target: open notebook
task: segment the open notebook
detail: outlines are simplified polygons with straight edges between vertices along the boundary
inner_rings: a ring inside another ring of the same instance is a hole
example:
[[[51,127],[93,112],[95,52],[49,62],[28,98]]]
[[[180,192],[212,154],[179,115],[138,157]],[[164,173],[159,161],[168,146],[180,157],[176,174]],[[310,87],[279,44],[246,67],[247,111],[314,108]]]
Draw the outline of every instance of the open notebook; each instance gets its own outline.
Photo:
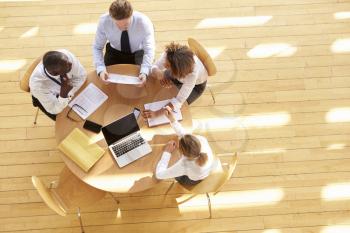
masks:
[[[71,101],[70,101],[69,105],[79,116],[85,120],[88,117],[100,106],[107,100],[108,96],[101,90],[95,85],[91,82],[82,92]]]
[[[91,143],[89,137],[82,132],[82,131],[76,128],[59,144],[58,149],[62,151],[65,155],[71,159],[81,168],[86,172],[102,157],[105,151],[99,146],[95,143]]]
[[[155,111],[160,109],[170,102],[172,100],[168,99],[166,100],[164,100],[146,104],[144,106],[146,110],[150,110]],[[157,117],[149,119],[148,118],[148,123],[149,127],[151,127],[155,126],[169,123],[169,122],[168,118],[164,115],[162,115]],[[180,110],[177,110],[177,112],[174,112],[175,119],[179,121],[180,120],[182,120],[182,115]]]

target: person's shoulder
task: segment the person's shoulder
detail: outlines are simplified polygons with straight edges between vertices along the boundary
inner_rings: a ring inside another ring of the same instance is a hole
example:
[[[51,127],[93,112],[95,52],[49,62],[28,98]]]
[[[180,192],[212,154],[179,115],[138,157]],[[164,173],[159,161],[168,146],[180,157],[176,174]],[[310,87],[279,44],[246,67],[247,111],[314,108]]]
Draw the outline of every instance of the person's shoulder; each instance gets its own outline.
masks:
[[[29,85],[31,90],[33,90],[40,89],[41,87],[42,82],[44,82],[46,77],[44,73],[44,69],[42,61],[35,67],[35,68],[32,73],[29,80]]]
[[[104,24],[112,20],[109,14],[110,13],[106,13],[102,14],[99,18],[99,24]]]
[[[204,136],[198,135],[196,133],[195,137],[201,141],[203,141],[208,142],[208,141]]]
[[[199,140],[202,145],[209,144],[208,140],[206,140],[208,139],[203,136],[199,135],[195,135],[195,137]]]
[[[60,49],[56,50],[66,55],[67,56],[68,56],[69,61],[72,62],[76,59],[76,57],[72,52],[67,49],[66,49],[62,48],[64,49]]]
[[[134,11],[133,14],[134,20],[135,18],[137,22],[144,25],[153,25],[149,17],[143,13],[142,13],[138,11]]]
[[[71,55],[72,55],[74,54],[67,49],[63,48],[60,49],[55,50],[62,53],[63,53],[70,56]]]
[[[195,68],[198,68],[198,66],[204,66],[204,65],[197,55],[194,54],[194,56]]]

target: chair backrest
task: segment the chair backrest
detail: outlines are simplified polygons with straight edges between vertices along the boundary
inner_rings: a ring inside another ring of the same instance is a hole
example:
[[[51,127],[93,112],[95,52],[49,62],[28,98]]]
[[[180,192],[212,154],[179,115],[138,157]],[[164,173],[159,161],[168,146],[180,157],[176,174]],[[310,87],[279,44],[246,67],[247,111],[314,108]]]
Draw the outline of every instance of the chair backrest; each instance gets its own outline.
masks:
[[[106,195],[105,191],[95,188],[85,183],[76,176],[66,167],[62,171],[59,178],[59,183],[56,189],[53,190],[64,204],[65,204],[68,209],[79,206],[79,207],[86,206],[93,204],[101,199]]]
[[[221,188],[230,178],[236,166],[237,162],[237,154],[235,154],[230,163],[228,168],[227,169],[223,169],[223,168],[220,161],[217,157],[216,160],[216,164],[217,164],[213,170],[212,171],[210,175],[201,182],[190,189],[188,190],[195,194],[200,194],[212,192],[216,192],[221,189]]]
[[[205,67],[207,71],[209,76],[213,76],[216,74],[217,70],[215,64],[209,54],[203,46],[196,40],[192,38],[188,38],[188,42],[189,46],[191,49],[196,55],[198,57]]]
[[[21,76],[20,83],[20,87],[23,91],[28,92],[30,91],[29,85],[29,81],[33,71],[40,62],[42,58],[41,56],[37,58],[32,62],[32,63],[27,69],[22,77]]]
[[[51,191],[52,190],[49,190],[39,178],[35,176],[32,176],[32,182],[34,186],[37,190],[39,194],[48,207],[50,208],[58,214],[62,216],[66,216],[66,210],[59,202],[54,196]]]
[[[79,207],[86,206],[93,204],[105,196],[106,192],[95,188],[90,186],[86,184],[73,174],[69,169],[65,167],[62,171],[59,178],[59,182],[57,188],[53,189],[48,189],[40,180],[40,179],[34,176],[32,178],[33,183],[42,198],[47,205],[58,214],[62,216],[65,216],[68,209],[75,207]]]
[[[227,169],[225,169],[220,181],[219,180],[219,185],[214,192],[218,192],[225,184],[231,177],[236,167],[238,158],[238,156],[236,152],[235,154],[232,158],[229,164]]]

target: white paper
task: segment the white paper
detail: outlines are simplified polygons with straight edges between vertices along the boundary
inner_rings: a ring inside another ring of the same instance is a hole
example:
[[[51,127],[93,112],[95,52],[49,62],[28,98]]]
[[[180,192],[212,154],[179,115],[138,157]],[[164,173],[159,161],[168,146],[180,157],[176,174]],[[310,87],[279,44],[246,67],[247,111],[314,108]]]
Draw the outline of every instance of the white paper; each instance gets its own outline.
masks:
[[[84,90],[69,103],[70,108],[71,107],[76,104],[80,106],[84,109],[82,109],[76,106],[73,107],[73,109],[79,116],[85,120],[88,117],[100,106],[107,100],[108,96],[102,91],[92,83],[90,83]]]
[[[169,103],[170,103],[171,100],[169,99],[167,100],[159,101],[151,103],[145,104],[144,106],[146,110],[149,110],[156,111],[160,109]],[[147,120],[150,127],[163,124],[169,123],[169,122],[168,118],[164,115],[160,115],[162,116],[155,117]],[[175,111],[177,112],[173,112],[176,120],[182,120],[182,115],[180,110]]]
[[[109,74],[108,77],[110,77],[106,80],[111,83],[128,84],[140,84],[142,83],[140,79],[138,77],[125,75],[117,74]]]

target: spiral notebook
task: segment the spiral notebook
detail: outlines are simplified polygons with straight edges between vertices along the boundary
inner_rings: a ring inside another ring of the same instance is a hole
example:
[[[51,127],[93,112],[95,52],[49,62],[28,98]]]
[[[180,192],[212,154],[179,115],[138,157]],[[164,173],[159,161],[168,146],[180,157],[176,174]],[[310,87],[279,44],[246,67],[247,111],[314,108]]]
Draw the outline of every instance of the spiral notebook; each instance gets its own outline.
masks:
[[[81,118],[85,120],[86,119],[102,105],[108,98],[108,96],[101,90],[95,85],[91,82],[84,90],[69,103],[69,105]],[[80,107],[75,107],[75,106],[79,106]]]
[[[145,110],[149,110],[156,111],[160,109],[172,101],[169,99],[166,100],[165,100],[149,103],[144,105],[145,109]],[[160,115],[162,116],[155,117],[150,119],[148,119],[148,123],[149,127],[151,127],[155,126],[169,123],[169,122],[168,118],[164,115]],[[175,112],[173,112],[176,120],[180,121],[182,118],[181,110],[180,109]]]

